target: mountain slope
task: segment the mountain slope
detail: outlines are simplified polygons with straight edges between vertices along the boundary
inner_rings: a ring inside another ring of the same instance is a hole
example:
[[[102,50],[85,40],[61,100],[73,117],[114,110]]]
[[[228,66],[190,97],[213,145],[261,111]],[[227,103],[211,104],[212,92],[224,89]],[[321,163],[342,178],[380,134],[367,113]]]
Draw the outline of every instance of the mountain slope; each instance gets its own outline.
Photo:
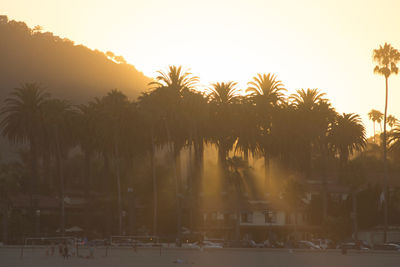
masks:
[[[37,82],[54,96],[68,99],[76,103],[85,102],[94,97],[103,95],[110,90],[116,88],[122,91],[130,97],[135,98],[140,92],[145,90],[150,79],[130,65],[125,63],[118,63],[102,52],[90,49],[82,45],[75,45],[72,41],[55,36],[49,32],[43,33],[39,30],[30,29],[24,22],[9,21],[6,16],[0,16],[0,98],[1,102],[12,88],[18,87],[21,83],[30,82]]]

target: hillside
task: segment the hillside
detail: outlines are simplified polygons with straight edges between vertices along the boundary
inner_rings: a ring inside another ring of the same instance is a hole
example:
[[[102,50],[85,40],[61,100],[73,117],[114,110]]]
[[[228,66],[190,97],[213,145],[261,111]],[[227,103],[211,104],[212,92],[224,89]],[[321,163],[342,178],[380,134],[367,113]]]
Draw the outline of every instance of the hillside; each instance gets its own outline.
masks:
[[[10,20],[5,16],[0,16],[0,107],[4,104],[4,100],[9,94],[12,89],[26,82],[36,82],[40,84],[55,97],[63,98],[77,104],[86,102],[91,99],[102,96],[112,89],[117,88],[131,98],[137,97],[141,91],[145,90],[150,79],[130,65],[125,63],[122,57],[116,57],[111,53],[106,54],[96,50],[92,50],[82,45],[75,45],[72,41],[58,37],[49,32],[42,32],[38,29],[31,29],[25,23]],[[0,160],[8,161],[17,156],[16,151],[18,147],[10,147],[5,139],[0,136]]]
[[[119,57],[111,58],[112,53],[104,53],[96,50],[92,50],[82,45],[75,45],[72,41],[58,37],[49,32],[43,32],[39,29],[31,29],[23,22],[11,21],[5,16],[0,16],[0,97],[1,103],[11,89],[16,87],[25,82],[38,82],[54,96],[68,99],[74,102],[84,102],[96,96],[100,96],[112,89],[117,88],[133,99],[142,91],[146,89],[149,78]]]

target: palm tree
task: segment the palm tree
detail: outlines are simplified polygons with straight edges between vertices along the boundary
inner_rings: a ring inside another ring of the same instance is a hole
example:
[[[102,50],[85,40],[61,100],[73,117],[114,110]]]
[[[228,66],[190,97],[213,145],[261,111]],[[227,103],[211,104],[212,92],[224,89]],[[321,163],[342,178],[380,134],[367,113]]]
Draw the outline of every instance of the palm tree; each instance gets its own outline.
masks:
[[[392,128],[391,129],[397,124],[398,121],[399,120],[392,115],[390,115],[387,117],[387,121],[388,125]]]
[[[164,128],[161,125],[163,124],[162,119],[162,112],[160,108],[162,101],[157,95],[157,91],[154,91],[150,93],[144,93],[139,97],[138,106],[139,111],[142,124],[144,129],[143,133],[145,134],[142,140],[147,146],[147,150],[149,155],[150,161],[150,167],[152,171],[153,195],[153,235],[156,236],[158,232],[158,189],[156,173],[156,163],[155,161],[157,136],[160,140],[160,128]]]
[[[43,119],[46,132],[46,136],[50,139],[47,140],[50,144],[51,153],[55,155],[57,173],[59,177],[60,189],[60,207],[61,211],[60,228],[61,234],[65,235],[65,182],[63,164],[63,159],[68,152],[68,148],[72,143],[70,131],[72,123],[73,112],[71,106],[67,101],[58,99],[50,99],[43,103]]]
[[[3,244],[7,244],[8,240],[8,223],[10,208],[12,204],[10,197],[18,192],[20,188],[20,181],[22,177],[21,170],[24,168],[17,163],[15,164],[9,164],[4,164],[0,165],[0,211],[2,215],[3,227],[3,233],[2,240]]]
[[[235,156],[227,159],[227,175],[229,183],[228,185],[231,187],[235,198],[234,205],[236,221],[235,224],[235,240],[238,241],[240,240],[240,228],[241,208],[243,205],[243,201],[244,180],[250,168],[247,161]]]
[[[98,149],[98,143],[97,120],[96,107],[92,101],[87,104],[78,106],[78,112],[76,118],[75,128],[77,141],[81,149],[84,154],[85,160],[85,175],[84,188],[85,194],[87,198],[86,205],[86,212],[87,214],[85,223],[86,229],[89,229],[91,216],[89,216],[90,212],[91,212],[90,207],[90,191],[92,184],[92,159],[95,153]]]
[[[212,115],[211,119],[215,122],[212,123],[214,130],[212,136],[218,148],[218,160],[221,167],[225,168],[226,159],[231,148],[236,140],[236,138],[233,134],[233,127],[232,114],[233,112],[232,105],[238,102],[240,94],[240,89],[236,87],[238,83],[229,81],[231,82],[219,82],[212,84],[212,87],[207,89],[209,100],[212,107]]]
[[[307,177],[311,177],[313,149],[318,151],[323,163],[323,172],[322,177],[323,181],[323,215],[324,221],[327,217],[327,195],[326,176],[327,162],[329,154],[327,135],[327,132],[334,119],[336,113],[326,98],[324,93],[322,93],[317,89],[297,90],[297,94],[292,95],[289,99],[292,101],[291,105],[294,106],[296,112],[300,123],[298,131],[300,132],[300,145],[297,149],[304,152],[295,152],[301,157],[296,159],[303,163],[301,167]]]
[[[302,89],[298,90],[296,94],[292,94],[289,99],[297,112],[298,118],[301,122],[301,128],[297,130],[300,131],[300,141],[303,145],[304,159],[304,163],[303,170],[308,178],[311,174],[311,164],[313,144],[321,146],[322,154],[327,154],[326,143],[326,133],[335,115],[335,112],[328,101],[325,97],[325,93],[321,93],[318,89],[308,89],[306,90]]]
[[[349,114],[343,113],[342,115],[338,114],[335,121],[330,130],[329,135],[330,141],[333,147],[340,157],[340,161],[343,167],[348,161],[350,156],[356,151],[361,151],[366,145],[365,129],[363,125],[360,117],[358,114],[348,113]]]
[[[287,203],[288,209],[286,212],[288,212],[288,218],[291,214],[294,214],[294,228],[295,238],[297,239],[298,214],[301,208],[303,208],[304,204],[303,198],[304,198],[305,191],[303,186],[296,178],[292,177],[288,179],[285,182],[282,193],[282,199]]]
[[[43,114],[42,110],[43,104],[49,97],[49,94],[45,92],[37,83],[26,83],[13,90],[10,95],[5,101],[5,105],[1,108],[0,115],[4,117],[0,123],[0,128],[2,128],[2,135],[9,139],[13,143],[28,143],[29,145],[30,156],[29,160],[30,164],[30,201],[31,211],[33,214],[33,194],[38,193],[38,155],[39,145],[43,136],[42,118]]]
[[[121,177],[120,162],[121,152],[120,154],[121,147],[125,145],[121,141],[123,132],[123,128],[126,123],[130,123],[125,117],[129,103],[127,96],[115,89],[110,91],[106,96],[102,98],[103,109],[104,115],[105,127],[109,128],[107,137],[108,141],[111,145],[112,154],[114,158],[116,178],[117,182],[118,213],[119,223],[119,232],[121,235],[123,231],[122,226],[122,207],[121,184]]]
[[[388,224],[387,219],[388,215],[387,214],[388,191],[387,186],[387,148],[386,141],[387,143],[386,128],[387,117],[388,95],[388,79],[391,74],[398,74],[398,68],[396,64],[400,61],[400,52],[389,44],[385,43],[382,47],[382,44],[378,49],[374,49],[373,54],[373,59],[377,64],[374,69],[374,73],[385,76],[385,103],[384,120],[383,143],[383,149],[384,171],[384,194],[385,198],[384,203],[384,243],[387,239],[387,228]]]
[[[282,82],[283,81],[277,80],[276,75],[269,73],[267,74],[257,74],[257,76],[253,77],[253,80],[248,83],[248,87],[246,90],[246,94],[247,92],[252,99],[253,97],[256,104],[261,105],[268,107],[275,106],[283,101],[284,96],[283,92],[286,91]]]
[[[362,123],[360,116],[357,114],[350,113],[350,114],[343,113],[342,115],[338,114],[336,120],[331,129],[329,133],[329,137],[332,145],[335,151],[339,154],[340,158],[340,164],[341,176],[345,176],[344,172],[345,172],[349,158],[355,151],[361,151],[366,145],[365,129]],[[347,183],[350,184],[352,195],[353,211],[354,233],[355,238],[357,239],[357,217],[356,192],[357,186],[359,186],[358,182],[349,180],[351,181]],[[356,178],[354,171],[350,173]]]
[[[376,121],[380,126],[382,132],[381,122],[383,117],[383,115],[380,111],[372,109],[368,114],[369,119],[373,121],[374,140],[374,144],[376,142],[375,137],[375,125]]]
[[[284,96],[283,92],[286,91],[283,84],[274,74],[269,73],[267,74],[257,74],[248,84],[246,91],[249,95],[250,100],[257,106],[257,114],[259,117],[259,126],[262,132],[262,136],[264,140],[261,140],[264,157],[265,175],[264,190],[265,192],[271,177],[270,159],[271,149],[268,144],[272,143],[265,140],[269,138],[268,132],[270,131],[272,118],[271,117],[274,109],[280,104],[284,102]]]
[[[182,109],[182,101],[184,92],[189,91],[194,89],[200,79],[188,71],[183,70],[181,66],[169,66],[168,72],[158,71],[158,75],[153,82],[150,83],[153,89],[152,93],[159,103],[158,107],[160,112],[158,113],[164,125],[167,136],[167,142],[172,158],[176,189],[177,213],[177,229],[178,241],[180,244],[181,226],[181,196],[180,157],[181,148],[185,142],[184,137],[186,130],[184,126],[182,114],[184,113]]]

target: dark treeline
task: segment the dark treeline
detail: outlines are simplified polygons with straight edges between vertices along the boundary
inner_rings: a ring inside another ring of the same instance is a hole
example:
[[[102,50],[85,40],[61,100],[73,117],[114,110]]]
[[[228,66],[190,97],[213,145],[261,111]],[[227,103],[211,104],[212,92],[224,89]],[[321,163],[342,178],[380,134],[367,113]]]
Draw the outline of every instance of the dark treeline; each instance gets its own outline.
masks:
[[[286,96],[284,85],[272,74],[259,74],[251,80],[244,96],[234,82],[215,83],[204,93],[195,90],[199,78],[172,65],[167,72],[159,72],[159,76],[150,84],[152,88],[133,101],[120,91],[114,90],[85,104],[75,105],[63,99],[53,98],[37,84],[27,83],[13,90],[2,106],[1,133],[14,143],[26,143],[29,149],[20,151],[21,161],[2,165],[1,198],[4,204],[19,192],[31,196],[31,207],[35,210],[35,197],[42,195],[63,199],[74,194],[83,196],[87,199],[84,215],[67,214],[62,200],[57,218],[48,218],[46,231],[64,230],[66,224],[83,223],[88,232],[93,231],[92,235],[133,234],[143,231],[155,234],[180,234],[182,227],[197,229],[201,227],[202,217],[200,210],[203,201],[201,196],[226,192],[231,196],[236,207],[249,199],[280,198],[292,209],[304,208],[304,195],[303,182],[308,179],[321,180],[325,186],[332,180],[348,186],[352,195],[359,194],[360,226],[365,228],[380,224],[379,196],[382,190],[379,180],[382,172],[382,159],[378,143],[366,140],[364,127],[358,114],[337,113],[324,94],[317,89],[299,89],[294,95]],[[348,234],[350,213],[353,208],[350,199],[340,204],[334,202],[323,188],[320,198],[314,198],[308,206],[310,223],[320,225],[325,224],[330,234]],[[389,154],[391,176],[399,173],[398,128],[393,128]],[[204,150],[210,146],[216,147],[217,159],[214,163],[215,173],[204,168],[206,160]],[[390,223],[400,223],[400,215],[397,209],[399,190],[393,192]],[[28,218],[25,223],[13,224],[14,231],[34,232]],[[260,175],[252,166],[258,158],[263,160],[265,173]],[[184,155],[190,166],[184,175],[182,164]],[[208,186],[213,180],[219,180],[219,187]],[[140,214],[135,214],[137,205],[145,207]],[[27,214],[15,214],[15,221],[20,216],[35,216]],[[127,221],[126,212],[131,217]]]

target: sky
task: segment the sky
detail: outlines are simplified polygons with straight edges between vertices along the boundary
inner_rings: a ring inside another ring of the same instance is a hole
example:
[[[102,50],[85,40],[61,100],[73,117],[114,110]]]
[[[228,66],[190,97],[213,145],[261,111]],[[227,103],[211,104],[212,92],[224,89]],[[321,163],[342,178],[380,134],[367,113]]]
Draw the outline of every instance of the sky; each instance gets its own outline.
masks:
[[[113,52],[124,57],[127,61],[148,76],[154,77],[157,70],[164,70],[170,65],[182,65],[200,78],[202,87],[214,82],[235,81],[245,89],[249,80],[258,73],[275,73],[284,84],[290,94],[301,88],[317,88],[325,92],[338,112],[360,113],[370,136],[372,132],[372,122],[368,120],[367,113],[372,109],[384,110],[385,88],[384,78],[373,73],[372,51],[387,42],[400,50],[400,0],[279,0],[275,1],[259,0],[211,0],[115,0],[111,1],[101,0],[1,0],[0,13],[12,19],[25,22],[31,27],[39,25],[48,31],[94,49]],[[400,118],[400,74],[389,78],[389,102],[388,113]]]

